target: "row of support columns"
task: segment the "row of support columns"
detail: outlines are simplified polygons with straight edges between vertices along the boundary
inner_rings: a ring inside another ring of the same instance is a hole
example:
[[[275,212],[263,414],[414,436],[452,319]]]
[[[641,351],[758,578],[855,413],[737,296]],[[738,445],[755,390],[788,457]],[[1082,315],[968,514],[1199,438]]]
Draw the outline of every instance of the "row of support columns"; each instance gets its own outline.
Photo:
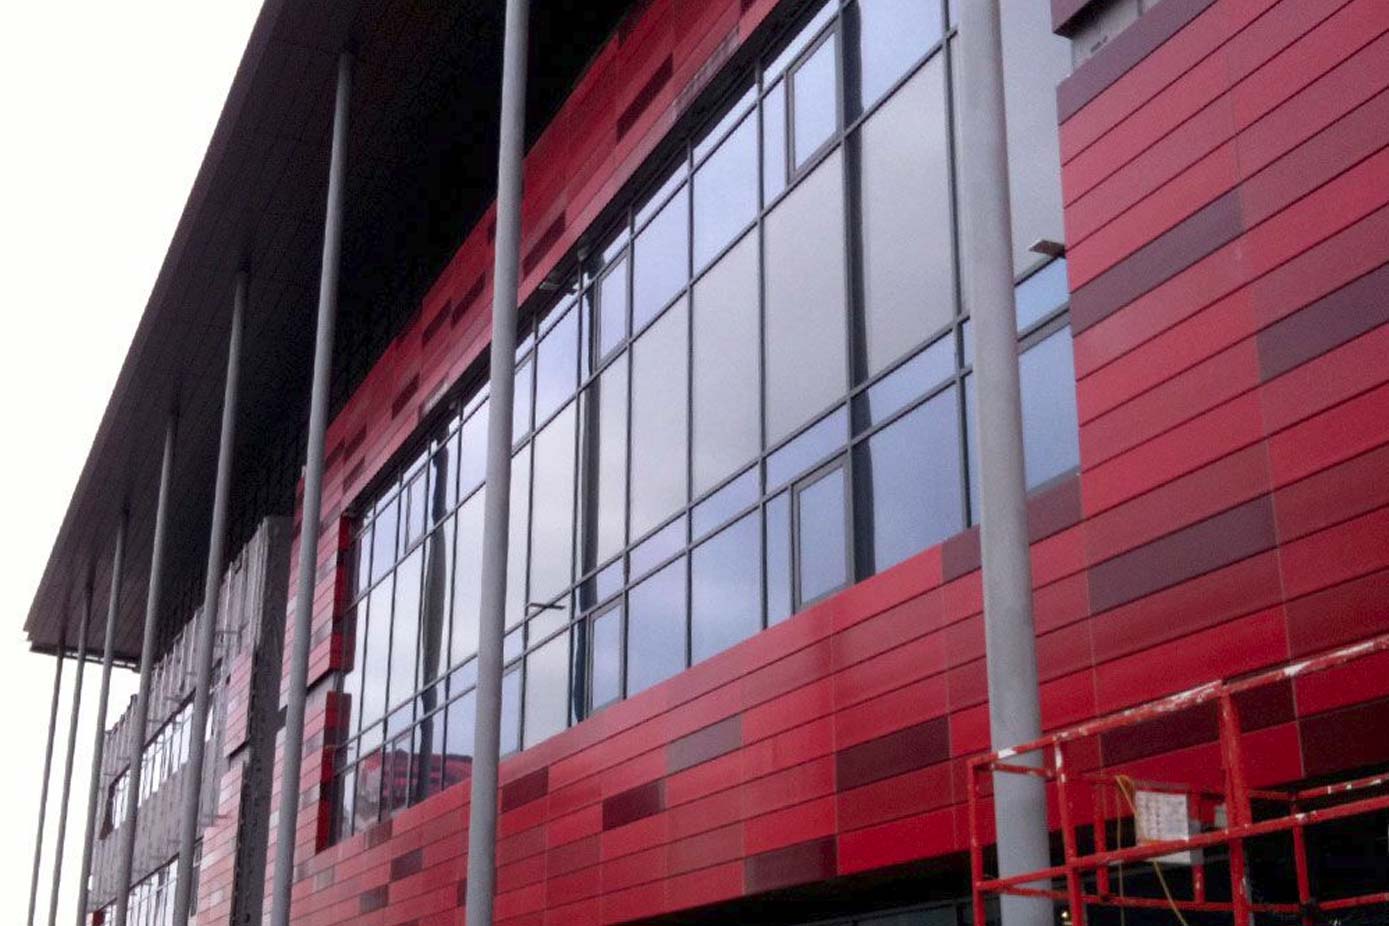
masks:
[[[965,0],[961,12],[962,140],[972,156],[961,163],[964,286],[976,326],[982,502],[981,531],[991,730],[996,749],[1033,739],[1040,733],[1025,504],[998,0]],[[492,926],[493,914],[501,694],[518,290],[529,1],[507,0],[504,39],[490,378],[492,412],[489,417],[475,738],[468,845],[486,848],[468,853],[467,925]],[[307,676],[321,511],[323,470],[341,249],[352,58],[344,52],[338,59],[302,507],[298,582],[294,605],[270,921],[273,926],[289,926],[300,794]],[[173,924],[186,926],[192,897],[192,860],[197,834],[209,699],[234,448],[241,347],[248,283],[245,271],[236,275],[203,611],[197,642],[191,744],[180,831]],[[171,413],[164,439],[130,763],[130,798],[121,832],[115,926],[126,926],[155,633],[158,623],[177,421]],[[1045,795],[1039,780],[1007,775],[998,785],[996,808],[1001,873],[1041,868],[1047,865]],[[100,794],[102,751],[114,633],[122,580],[126,524],[122,517],[115,539],[80,886],[78,924],[83,922]],[[55,675],[29,914],[33,926],[47,791],[63,665],[61,646]],[[1003,926],[1037,926],[1051,921],[1048,903],[1013,898],[1004,902]],[[74,695],[56,851],[61,852],[80,698]],[[89,587],[82,619],[77,670],[79,687],[92,601]],[[55,861],[50,926],[55,922],[60,866]]]

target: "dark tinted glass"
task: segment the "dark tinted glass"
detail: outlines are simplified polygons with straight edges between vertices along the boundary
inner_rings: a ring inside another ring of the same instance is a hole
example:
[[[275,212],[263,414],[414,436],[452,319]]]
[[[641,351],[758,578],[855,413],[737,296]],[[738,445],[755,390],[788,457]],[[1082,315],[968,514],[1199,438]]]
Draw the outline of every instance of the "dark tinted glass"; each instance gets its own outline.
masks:
[[[761,611],[760,604],[761,574],[759,558],[751,554],[760,548],[759,519],[755,511],[714,536],[693,551],[691,558],[691,581],[692,593],[691,614],[692,662],[699,662],[738,643],[761,629]]]
[[[879,572],[963,529],[957,394],[952,387],[874,435],[855,449],[854,472],[857,492],[855,513],[860,523],[858,549],[861,577]]]
[[[1034,487],[1079,465],[1078,428],[1072,337],[1068,327],[1051,335],[1025,352],[1019,359],[1019,368],[1024,436],[1024,454],[1028,487]]]
[[[695,172],[693,183],[694,263],[696,270],[702,268],[730,243],[738,232],[747,227],[756,213],[758,201],[757,180],[757,124],[755,116],[746,118],[739,126]]]
[[[843,467],[837,467],[797,490],[797,542],[799,573],[799,601],[809,603],[847,584],[847,538],[845,500],[845,475]]]
[[[686,665],[685,641],[686,637],[686,561],[681,558],[629,591],[626,663],[627,694],[631,696],[683,670]]]
[[[682,188],[675,196],[638,235],[634,244],[633,327],[639,329],[658,314],[688,280],[689,246],[689,210],[687,190]]]

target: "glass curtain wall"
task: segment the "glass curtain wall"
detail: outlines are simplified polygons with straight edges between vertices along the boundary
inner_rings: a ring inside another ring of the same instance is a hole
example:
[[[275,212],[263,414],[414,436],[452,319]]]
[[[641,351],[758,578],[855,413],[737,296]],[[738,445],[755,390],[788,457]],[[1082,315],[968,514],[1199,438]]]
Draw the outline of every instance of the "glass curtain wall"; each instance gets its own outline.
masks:
[[[504,687],[503,752],[533,745],[615,701],[642,691],[804,608],[965,529],[975,515],[970,322],[958,286],[950,17],[939,0],[834,0],[818,5],[750,72],[734,76],[721,110],[685,140],[562,287],[523,327],[518,342]],[[346,721],[336,759],[339,835],[359,830],[466,777],[472,754],[487,394],[475,386],[364,506],[351,551],[351,602],[344,616]],[[1027,265],[1018,289],[1028,480],[1035,487],[1073,470],[1079,460],[1064,261]]]

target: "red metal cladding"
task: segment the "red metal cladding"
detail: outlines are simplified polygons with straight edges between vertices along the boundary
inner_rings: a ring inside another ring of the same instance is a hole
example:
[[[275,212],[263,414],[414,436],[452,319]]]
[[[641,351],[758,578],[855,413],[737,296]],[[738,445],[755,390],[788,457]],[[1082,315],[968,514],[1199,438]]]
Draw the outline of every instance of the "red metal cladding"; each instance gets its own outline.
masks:
[[[1047,726],[1067,729],[1105,712],[1389,631],[1389,499],[1379,463],[1389,452],[1389,328],[1372,274],[1389,264],[1389,107],[1385,0],[1166,0],[1089,61],[1063,87],[1062,153],[1081,431],[1081,472],[1033,503],[1035,587]],[[964,763],[988,748],[977,535],[966,531],[503,763],[498,913],[508,923],[614,923],[967,850],[990,839],[992,808],[968,786]],[[527,162],[524,294],[529,294],[655,148],[700,68],[744,43],[775,2],[648,3],[600,53]],[[314,756],[305,764],[294,913],[300,925],[451,922],[463,898],[468,787],[460,783],[368,830],[329,846],[332,704],[319,695],[308,706]],[[345,511],[411,435],[423,407],[487,349],[491,248],[485,216],[329,429],[325,510]],[[1389,712],[1382,676],[1343,667],[1267,696],[1241,693],[1228,708],[1243,714],[1250,783],[1202,782],[1224,788],[1262,787],[1389,760],[1389,740],[1364,735]],[[1124,812],[1079,785],[1119,760],[1159,778],[1219,764],[1230,721],[1214,706],[1181,720],[1181,737],[1148,739],[1116,731],[1065,747],[1067,816]],[[325,690],[340,662],[338,556],[320,564],[312,683]],[[229,918],[235,828],[213,828],[204,846],[200,923]],[[221,784],[225,813],[238,812],[239,766]],[[251,679],[240,673],[232,696],[245,712]]]

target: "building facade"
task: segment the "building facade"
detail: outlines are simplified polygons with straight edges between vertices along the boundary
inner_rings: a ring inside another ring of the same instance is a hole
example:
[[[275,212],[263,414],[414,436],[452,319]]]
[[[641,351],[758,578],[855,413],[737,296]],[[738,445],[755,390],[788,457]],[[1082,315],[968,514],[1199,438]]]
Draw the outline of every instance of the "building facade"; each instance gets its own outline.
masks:
[[[614,6],[562,65],[533,50],[531,70],[561,74],[532,121],[525,164],[504,655],[496,923],[957,923],[969,893],[966,761],[988,749],[971,319],[962,291],[958,39],[957,0],[651,0]],[[1004,0],[1002,23],[1024,444],[1043,725],[1058,729],[1207,682],[1278,665],[1389,630],[1389,31],[1389,4],[1365,0]],[[298,562],[300,418],[251,421],[254,466],[237,476],[239,536],[264,573],[259,610],[221,650],[205,785],[218,813],[200,823],[197,923],[259,923],[274,858],[292,630],[282,625],[300,569],[314,569],[303,753],[295,831],[292,921],[302,926],[461,923],[476,704],[493,249],[492,187],[469,222],[438,231],[431,203],[460,195],[465,178],[422,170],[421,189],[391,205],[431,231],[394,234],[390,253],[366,229],[348,237],[365,305],[339,335],[316,563]],[[1389,765],[1389,676],[1380,657],[1245,697],[1239,705],[1253,786],[1328,780]],[[1220,781],[1214,710],[1200,707],[1155,726],[1099,738],[1084,764],[1145,778]],[[1324,838],[1323,890],[1384,875],[1385,829],[1373,822]],[[436,263],[370,287],[419,240],[448,236]],[[143,835],[137,883],[178,854]],[[394,26],[362,9],[346,28],[359,44]],[[97,863],[91,921],[107,923],[112,894]],[[316,92],[282,108],[320,135]],[[361,180],[346,191],[386,210],[394,188]],[[113,802],[130,751],[112,746],[104,772]],[[273,46],[288,19],[268,7],[255,33]],[[391,70],[363,70],[361,97],[377,102]],[[372,307],[385,290],[408,302],[405,312]],[[162,923],[159,905],[141,901],[139,923]],[[349,159],[377,150],[348,134]],[[568,8],[539,26],[561,31]],[[448,121],[461,145],[477,133]],[[1270,859],[1253,879],[1282,876]]]

